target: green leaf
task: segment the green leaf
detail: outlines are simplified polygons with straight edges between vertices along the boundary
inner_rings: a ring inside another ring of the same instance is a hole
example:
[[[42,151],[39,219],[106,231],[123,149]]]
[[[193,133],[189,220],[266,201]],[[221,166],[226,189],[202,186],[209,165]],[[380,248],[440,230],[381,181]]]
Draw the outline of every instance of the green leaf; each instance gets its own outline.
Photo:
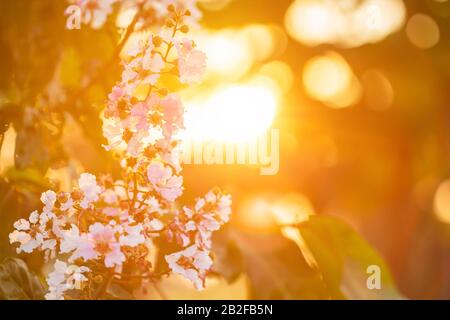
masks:
[[[259,234],[255,234],[245,233],[233,230],[231,234],[232,238],[240,249],[245,261],[245,269],[250,281],[250,287],[251,299],[327,299],[329,295],[323,282],[320,278],[318,273],[307,264],[299,247],[292,241],[286,238],[279,233]]]
[[[24,261],[16,258],[6,258],[0,266],[0,299],[5,300],[36,300],[44,298],[45,291],[38,277],[31,273]]]
[[[396,289],[393,278],[387,265],[377,252],[355,231],[351,227],[339,220],[331,217],[323,216],[313,216],[308,221],[301,224],[299,228],[302,237],[315,260],[322,276],[334,298],[340,298],[344,296],[350,299],[403,299],[402,295]],[[370,266],[377,266],[381,272],[381,289],[369,289],[367,283],[371,273],[367,273]]]

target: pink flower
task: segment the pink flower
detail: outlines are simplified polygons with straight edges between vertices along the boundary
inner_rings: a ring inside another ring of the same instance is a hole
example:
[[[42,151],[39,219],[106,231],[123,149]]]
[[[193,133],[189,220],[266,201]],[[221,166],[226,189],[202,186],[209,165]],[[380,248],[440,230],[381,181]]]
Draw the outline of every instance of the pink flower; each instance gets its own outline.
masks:
[[[84,260],[97,259],[100,257],[104,257],[105,266],[109,268],[116,266],[114,265],[120,266],[125,260],[125,256],[120,249],[120,244],[117,240],[115,234],[116,232],[112,226],[102,224],[97,222],[90,226],[89,233],[80,236],[74,240],[71,248],[75,246],[75,250],[70,260],[75,260],[82,257]]]
[[[127,149],[128,154],[132,156],[133,157],[138,157],[139,155],[143,150],[146,144],[144,139],[147,135],[147,131],[139,131],[135,133],[134,133],[131,138],[128,142]]]
[[[60,209],[60,210],[65,211],[69,211],[73,209],[74,202],[72,198],[71,198],[69,193],[66,193],[67,200],[63,203],[61,204]]]
[[[180,100],[179,96],[175,94],[170,94],[161,100],[161,105],[163,109],[163,117],[166,123],[165,130],[165,136],[168,137],[172,136],[173,132],[176,128],[183,128],[183,121],[184,109],[183,105]]]
[[[113,87],[112,92],[108,95],[108,99],[112,102],[117,102],[122,98],[124,97],[126,93],[124,89],[120,86],[117,85]]]

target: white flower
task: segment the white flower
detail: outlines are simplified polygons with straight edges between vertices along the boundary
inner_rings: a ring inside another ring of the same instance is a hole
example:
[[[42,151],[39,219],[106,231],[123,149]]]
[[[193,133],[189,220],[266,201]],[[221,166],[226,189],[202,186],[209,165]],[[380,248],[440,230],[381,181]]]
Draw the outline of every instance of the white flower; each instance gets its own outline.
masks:
[[[67,200],[63,203],[61,204],[60,209],[60,210],[64,211],[68,211],[73,209],[74,202],[72,198],[71,199],[70,194],[66,194],[67,198]]]
[[[67,269],[66,273],[68,277],[66,281],[67,284],[70,289],[81,289],[82,285],[82,281],[83,283],[89,279],[83,274],[91,271],[89,268],[84,266],[70,265]]]
[[[198,210],[202,209],[206,202],[205,203],[205,199],[201,198],[197,199],[194,209],[196,210],[194,211],[200,211]]]
[[[72,224],[70,230],[66,231],[62,231],[62,238],[60,248],[60,252],[63,253],[68,253],[73,251],[78,248],[81,238],[80,240],[80,235],[78,227],[76,225]]]
[[[164,224],[158,219],[152,219],[145,225],[152,231],[159,231],[163,229],[164,228]]]
[[[193,245],[184,250],[168,255],[164,256],[171,269],[174,273],[179,274],[190,280],[198,290],[204,289],[204,283],[206,275],[206,271],[210,269],[212,265],[212,261],[207,251],[201,250],[195,245]]]
[[[120,244],[125,246],[136,247],[136,246],[145,242],[145,238],[143,234],[142,235],[143,228],[142,224],[138,224],[134,226],[125,226],[124,230],[125,228],[126,235],[121,235],[119,239]]]
[[[123,72],[121,78],[108,97],[107,107],[104,113],[103,134],[108,141],[107,150],[114,149],[121,158],[120,164],[125,174],[124,181],[112,181],[105,179],[104,183],[97,184],[96,176],[88,173],[81,174],[78,180],[78,187],[71,193],[56,193],[50,190],[40,195],[43,206],[42,212],[33,212],[28,219],[20,219],[14,223],[15,230],[9,235],[11,243],[19,243],[18,252],[44,251],[46,259],[58,258],[54,264],[54,270],[48,274],[47,281],[49,289],[45,299],[63,299],[71,294],[68,290],[81,290],[85,293],[89,269],[85,265],[91,266],[96,274],[103,273],[101,264],[120,275],[123,267],[133,264],[140,265],[147,257],[132,254],[130,248],[146,247],[152,250],[159,243],[151,241],[159,236],[183,246],[183,250],[164,256],[171,270],[189,279],[198,290],[203,289],[206,276],[212,265],[210,254],[212,232],[218,230],[229,218],[231,211],[231,198],[215,190],[196,200],[194,207],[184,207],[183,212],[173,203],[183,192],[183,182],[180,165],[182,148],[178,135],[184,127],[185,109],[179,96],[156,84],[162,73],[172,73],[178,70],[180,83],[199,82],[206,66],[206,55],[196,48],[194,41],[187,39],[176,39],[173,28],[166,26],[156,38],[150,37],[131,49],[123,61]],[[188,24],[190,19],[194,20],[200,15],[194,0],[68,0],[73,4],[80,6],[82,22],[99,29],[112,12],[113,4],[120,3],[122,9],[150,10],[138,22],[136,31],[147,26],[147,18],[157,25],[176,15],[176,20],[186,13],[181,24]],[[150,93],[145,97],[137,94],[138,89],[143,85],[150,88]],[[174,47],[178,52],[163,59],[165,49]],[[169,4],[175,5],[176,12],[167,9]]]
[[[152,212],[160,212],[161,210],[161,206],[158,200],[153,196],[152,196],[145,200],[145,203],[147,207],[147,211],[151,213]]]
[[[132,57],[135,57],[145,50],[145,48],[148,44],[148,42],[141,39],[140,40],[132,44],[130,48],[128,49],[127,54]],[[153,50],[153,47],[152,47],[150,51]]]
[[[51,250],[55,249],[57,243],[55,239],[47,239],[49,240],[44,240],[41,246],[41,249],[44,250]]]
[[[40,199],[44,206],[43,211],[46,212],[51,212],[53,208],[56,201],[56,194],[54,191],[50,190],[49,190],[43,193],[42,194]]]
[[[110,189],[106,189],[101,195],[102,198],[105,203],[110,204],[114,204],[118,202],[118,197],[115,191],[115,190]]]
[[[122,72],[122,82],[128,82],[137,78],[139,74],[135,71],[132,69],[128,67],[131,65],[127,65],[126,69]]]
[[[91,203],[96,201],[100,198],[98,196],[101,192],[101,188],[97,184],[95,175],[94,175],[87,173],[82,173],[78,181],[79,187],[81,191],[82,191],[84,195],[84,199],[80,202],[81,207],[85,209],[88,208]]]
[[[65,283],[66,277],[67,264],[61,261],[56,260],[54,267],[54,271],[50,272],[46,280],[49,287],[49,291],[45,297],[48,300],[64,300],[64,292],[68,290],[67,284]]]
[[[81,289],[82,283],[83,282],[88,280],[84,273],[91,272],[89,268],[83,266],[81,267],[74,265],[68,265],[64,262],[56,259],[54,266],[54,270],[50,272],[47,278],[47,283],[49,287],[49,292],[44,296],[48,300],[64,300],[64,294],[67,290],[74,289]]]
[[[26,253],[30,253],[32,252],[41,245],[43,241],[43,237],[39,232],[34,238],[27,233],[16,230],[9,234],[9,239],[11,244],[16,243],[20,243],[20,245],[17,249],[17,253],[26,252]]]
[[[205,196],[205,198],[206,202],[211,203],[215,203],[217,200],[216,194],[213,191],[209,191]]]
[[[29,230],[30,228],[30,223],[25,219],[20,219],[14,223],[14,228],[18,230],[19,231]]]
[[[46,229],[46,224],[49,219],[42,219],[41,217],[46,217],[46,213],[39,214],[36,210],[29,215],[29,220],[21,219],[15,222],[13,226],[17,229],[9,234],[9,239],[11,244],[15,243],[19,243],[20,245],[17,249],[18,254],[19,253],[23,252],[30,253],[37,249],[43,250],[50,249],[54,249],[56,242],[55,240],[49,238]]]

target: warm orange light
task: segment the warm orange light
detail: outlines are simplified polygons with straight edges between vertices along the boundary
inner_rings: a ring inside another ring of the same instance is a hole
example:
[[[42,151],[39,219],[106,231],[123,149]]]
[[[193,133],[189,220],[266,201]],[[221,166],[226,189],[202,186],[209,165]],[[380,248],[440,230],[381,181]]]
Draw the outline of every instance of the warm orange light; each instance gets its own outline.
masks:
[[[440,184],[435,194],[434,199],[434,208],[437,219],[445,223],[450,223],[450,180],[446,180]]]
[[[406,33],[410,42],[414,45],[419,48],[426,49],[430,48],[434,46],[439,42],[440,36],[440,32],[438,24],[430,16],[423,14],[417,14],[412,16],[408,22],[406,29]]]
[[[259,136],[267,130],[271,125],[276,112],[277,100],[277,94],[274,88],[269,85],[269,83],[255,82],[256,83],[237,84],[226,86],[218,89],[209,96],[205,97],[201,101],[197,102],[188,103],[185,119],[186,130],[185,137],[197,141],[205,141],[210,140],[228,142],[243,142],[251,140]]]
[[[312,58],[305,65],[303,73],[303,83],[308,94],[315,99],[324,102],[331,107],[338,108],[343,108],[354,104],[359,100],[361,93],[360,85],[346,61],[338,54],[334,52],[330,52],[325,55]]]
[[[390,34],[400,29],[404,22],[406,11],[404,4],[402,0],[373,0],[351,1],[330,1],[298,0],[293,2],[286,13],[285,20],[285,25],[288,32],[293,38],[307,45],[315,46],[324,43],[331,43],[351,47],[359,46],[368,43],[380,41]]]

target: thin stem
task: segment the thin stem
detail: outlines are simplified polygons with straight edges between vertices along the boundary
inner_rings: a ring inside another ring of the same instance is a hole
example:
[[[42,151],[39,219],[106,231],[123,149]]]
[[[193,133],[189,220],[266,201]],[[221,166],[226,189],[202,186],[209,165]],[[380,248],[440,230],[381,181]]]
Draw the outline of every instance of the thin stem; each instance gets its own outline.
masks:
[[[75,103],[79,99],[84,96],[90,87],[102,77],[105,73],[114,63],[119,57],[122,50],[133,32],[135,27],[141,16],[140,10],[136,14],[133,20],[127,28],[124,36],[116,48],[110,60],[98,70],[96,74],[82,87],[79,89],[67,103],[67,105],[71,105]]]
[[[136,173],[133,173],[133,197],[131,206],[130,211],[134,211],[134,207],[137,199],[138,190],[138,186],[137,177]]]
[[[170,43],[168,43],[167,49],[163,59],[165,60],[163,61],[167,61],[168,56],[170,52],[174,45],[172,40]],[[179,17],[177,16],[175,21],[175,25],[173,29],[172,36],[172,38],[174,38],[176,34],[178,26],[178,19]]]

